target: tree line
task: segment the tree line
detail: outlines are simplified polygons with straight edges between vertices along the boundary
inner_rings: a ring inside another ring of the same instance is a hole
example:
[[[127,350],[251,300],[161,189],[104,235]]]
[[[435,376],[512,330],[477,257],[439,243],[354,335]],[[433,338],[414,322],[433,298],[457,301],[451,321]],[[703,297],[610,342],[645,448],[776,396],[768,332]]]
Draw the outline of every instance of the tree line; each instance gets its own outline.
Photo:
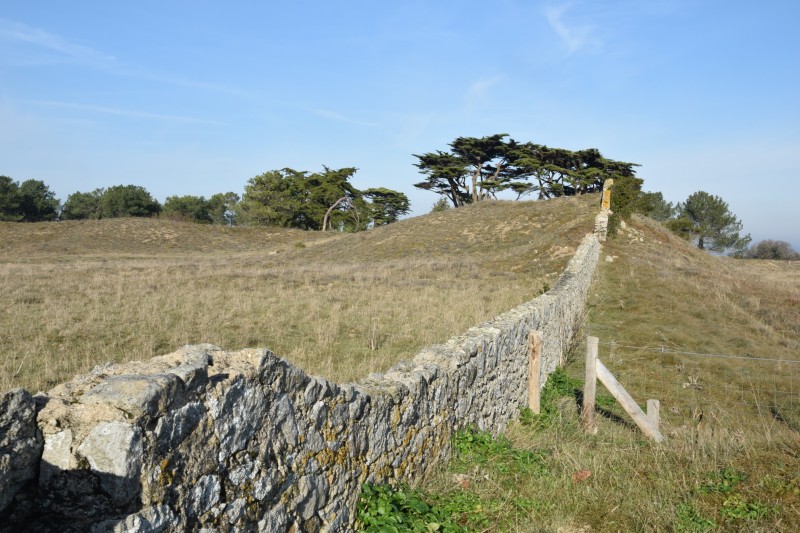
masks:
[[[638,164],[605,158],[595,147],[576,151],[529,142],[518,142],[505,133],[481,137],[458,137],[448,145],[449,149],[415,155],[417,168],[424,179],[413,186],[442,196],[432,210],[455,208],[493,198],[507,191],[518,199],[535,194],[540,199],[600,192],[606,180],[614,179],[609,233],[613,236],[622,221],[635,211],[661,221],[671,230],[704,250],[752,258],[798,259],[798,254],[784,241],[763,241],[749,248],[750,235],[740,235],[742,224],[720,197],[700,190],[676,205],[665,201],[661,192],[642,192],[643,180],[635,175]],[[323,165],[322,171],[312,172],[285,168],[267,171],[248,180],[243,195],[232,192],[218,193],[208,198],[190,195],[167,197],[163,206],[141,186],[123,185],[70,194],[63,206],[43,181],[29,180],[19,183],[0,175],[0,220],[26,222],[91,219],[136,216],[153,216],[209,224],[244,225],[265,225],[314,230],[360,231],[394,222],[410,211],[409,198],[401,192],[383,187],[359,190],[350,182],[358,169],[351,167],[332,169]]]
[[[122,217],[158,217],[207,224],[244,225],[266,225],[313,230],[359,231],[394,222],[410,211],[410,202],[404,193],[382,187],[359,190],[350,181],[356,172],[356,168],[333,169],[324,166],[322,172],[298,171],[288,168],[266,172],[250,179],[242,196],[233,192],[218,193],[208,198],[193,195],[169,196],[162,206],[144,187],[133,185],[119,185],[87,192],[74,192],[62,204],[43,181],[29,180],[19,183],[6,176],[0,176],[0,221],[35,222],[62,220],[92,220]]]

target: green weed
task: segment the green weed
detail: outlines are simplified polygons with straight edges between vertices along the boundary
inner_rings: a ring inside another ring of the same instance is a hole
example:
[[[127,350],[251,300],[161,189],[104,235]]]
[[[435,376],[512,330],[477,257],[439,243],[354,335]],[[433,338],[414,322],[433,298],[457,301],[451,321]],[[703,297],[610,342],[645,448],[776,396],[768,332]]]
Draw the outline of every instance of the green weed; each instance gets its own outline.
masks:
[[[429,504],[421,493],[404,486],[392,487],[388,485],[377,485],[363,484],[358,504],[357,519],[357,531],[389,533],[410,532],[431,532],[454,533],[467,531],[453,520],[452,512],[445,507]]]
[[[469,428],[456,434],[454,441],[454,448],[456,455],[454,462],[455,467],[470,468],[489,465],[500,474],[507,474],[511,473],[544,475],[548,473],[545,453],[540,451],[532,451],[515,448],[505,436],[501,435],[494,439],[490,433],[471,428]]]
[[[755,520],[767,517],[774,512],[773,508],[757,502],[749,502],[740,495],[734,494],[731,498],[724,500],[720,513],[726,521],[749,520]]]
[[[747,475],[730,467],[726,467],[720,471],[710,474],[706,479],[698,488],[698,492],[703,493],[719,493],[726,494],[732,492],[737,485],[747,479]]]
[[[688,503],[680,503],[677,508],[677,521],[674,526],[677,532],[685,532],[700,533],[714,530],[717,526],[715,521],[701,515],[694,506]]]
[[[582,381],[568,375],[563,369],[559,367],[550,375],[544,387],[541,392],[540,411],[539,415],[532,414],[530,415],[525,414],[525,419],[521,421],[525,425],[540,429],[546,428],[558,421],[559,410],[558,409],[558,400],[563,397],[571,397],[575,398],[580,391],[583,385]]]

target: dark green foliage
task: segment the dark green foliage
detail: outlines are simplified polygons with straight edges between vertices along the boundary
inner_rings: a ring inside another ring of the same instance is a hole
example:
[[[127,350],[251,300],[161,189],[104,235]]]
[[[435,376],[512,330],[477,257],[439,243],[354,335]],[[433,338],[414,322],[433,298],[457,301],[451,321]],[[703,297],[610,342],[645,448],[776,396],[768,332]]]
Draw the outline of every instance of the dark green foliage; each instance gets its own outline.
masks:
[[[171,196],[167,197],[162,209],[162,215],[168,218],[179,220],[183,220],[201,223],[210,223],[213,221],[208,201],[203,196],[197,196],[188,195],[184,196]]]
[[[408,198],[402,193],[383,188],[360,191],[349,182],[357,170],[351,167],[334,170],[324,166],[323,172],[311,173],[287,168],[267,172],[249,180],[243,198],[236,210],[243,222],[256,225],[270,225],[311,230],[332,229],[342,231],[359,231],[367,229],[370,224],[381,225],[390,223],[409,210]]]
[[[101,188],[88,193],[76,192],[69,195],[63,207],[61,218],[65,220],[98,219],[101,217],[100,204],[100,200],[105,190]]]
[[[664,222],[672,218],[675,209],[671,202],[665,201],[661,192],[640,192],[634,206],[634,211],[642,214],[660,222]]]
[[[750,247],[743,256],[750,259],[790,260],[800,260],[800,253],[796,252],[788,242],[777,240],[763,240]]]
[[[471,198],[466,182],[468,171],[467,165],[459,159],[456,155],[438,151],[434,153],[429,153],[421,155],[414,155],[420,162],[414,165],[419,168],[421,173],[427,176],[425,180],[414,185],[418,188],[431,191],[444,196],[450,200],[455,208],[471,202]]]
[[[621,175],[618,177],[614,178],[611,195],[611,208],[612,214],[609,218],[608,229],[609,236],[614,236],[617,232],[621,221],[629,219],[635,209],[637,200],[638,200],[643,180],[633,176]]]
[[[694,233],[694,226],[691,220],[685,217],[680,217],[668,220],[665,224],[668,229],[680,237],[686,240],[690,240]]]
[[[26,180],[20,184],[5,176],[0,176],[0,220],[13,221],[35,222],[56,220],[58,216],[59,203],[54,194],[44,182],[39,180]]]
[[[140,186],[132,185],[118,185],[106,189],[101,196],[99,202],[99,218],[134,217],[149,217],[158,214],[161,210],[161,205],[150,194],[147,190]]]
[[[236,208],[240,200],[240,196],[232,191],[225,193],[217,193],[210,197],[208,201],[208,209],[211,217],[212,223],[216,224],[233,225],[235,221]]]
[[[362,192],[363,196],[372,202],[371,209],[371,216],[375,226],[379,226],[388,224],[397,221],[400,216],[407,214],[410,210],[410,203],[408,198],[404,193],[384,188],[371,188]]]
[[[635,164],[615,161],[606,158],[595,148],[573,151],[530,143],[521,144],[502,133],[481,138],[459,137],[450,144],[450,152],[438,151],[414,156],[420,161],[415,164],[426,177],[424,181],[417,183],[415,187],[432,191],[448,199],[456,207],[469,203],[495,197],[500,191],[511,190],[517,194],[517,199],[537,191],[540,199],[568,195],[576,195],[599,191],[606,179],[633,176]]]
[[[0,221],[19,221],[21,217],[19,206],[19,185],[9,177],[5,176],[0,176]]]
[[[739,234],[742,228],[742,224],[730,210],[728,204],[719,197],[702,191],[698,191],[689,196],[686,201],[677,206],[677,219],[681,222],[669,223],[668,227],[683,237],[694,241],[700,249],[718,252],[729,252],[733,255],[742,255],[751,240],[749,234],[741,238]]]
[[[356,197],[356,189],[348,182],[356,171],[355,167],[332,170],[325,167],[323,173],[311,173],[287,168],[267,172],[248,180],[240,207],[241,217],[245,222],[256,225],[268,225],[316,230],[322,229],[326,214],[335,205],[334,211],[341,212],[351,207],[350,201]],[[341,223],[341,217],[331,210],[329,223],[332,225]]]
[[[58,211],[60,202],[55,197],[55,195],[43,181],[37,180],[26,180],[19,185],[18,196],[19,194],[19,207],[23,221],[28,222],[51,221],[56,219],[58,215]]]

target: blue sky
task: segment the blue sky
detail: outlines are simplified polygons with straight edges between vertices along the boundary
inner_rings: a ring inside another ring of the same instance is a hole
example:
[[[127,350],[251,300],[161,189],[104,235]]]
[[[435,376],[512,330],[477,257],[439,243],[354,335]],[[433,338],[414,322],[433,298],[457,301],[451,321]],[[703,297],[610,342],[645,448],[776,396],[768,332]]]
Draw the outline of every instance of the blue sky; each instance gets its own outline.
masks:
[[[784,239],[800,250],[800,213],[796,190],[800,177],[800,1],[632,1],[541,2],[516,0],[466,1],[124,2],[5,1],[0,8],[0,171],[18,181],[41,178],[63,202],[70,193],[121,184],[142,185],[161,201],[170,195],[209,195],[230,190],[241,193],[248,179],[267,170],[290,167],[300,170],[356,166],[356,187],[386,186],[408,193],[416,214],[426,213],[438,196],[412,187],[419,179],[413,155],[445,148],[456,137],[507,133],[517,140],[573,149],[596,147],[607,157],[639,163],[646,190],[661,191],[669,201],[680,201],[699,189],[723,197],[754,239]]]

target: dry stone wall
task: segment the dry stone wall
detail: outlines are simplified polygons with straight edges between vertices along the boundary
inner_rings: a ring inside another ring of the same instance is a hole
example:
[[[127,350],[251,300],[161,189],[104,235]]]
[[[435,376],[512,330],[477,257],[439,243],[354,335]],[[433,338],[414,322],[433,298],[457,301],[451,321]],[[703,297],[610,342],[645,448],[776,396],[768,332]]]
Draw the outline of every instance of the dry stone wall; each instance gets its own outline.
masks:
[[[542,331],[542,383],[561,361],[584,317],[586,297],[600,252],[598,237],[587,235],[553,290],[441,345],[426,348],[412,359],[353,384],[337,384],[309,375],[266,350],[225,351],[210,345],[188,346],[176,352],[147,361],[96,367],[92,372],[35,397],[21,390],[0,397],[0,522],[7,530],[68,531],[345,531],[353,530],[355,506],[362,482],[415,481],[450,455],[453,432],[470,425],[497,433],[527,404],[529,331]]]

